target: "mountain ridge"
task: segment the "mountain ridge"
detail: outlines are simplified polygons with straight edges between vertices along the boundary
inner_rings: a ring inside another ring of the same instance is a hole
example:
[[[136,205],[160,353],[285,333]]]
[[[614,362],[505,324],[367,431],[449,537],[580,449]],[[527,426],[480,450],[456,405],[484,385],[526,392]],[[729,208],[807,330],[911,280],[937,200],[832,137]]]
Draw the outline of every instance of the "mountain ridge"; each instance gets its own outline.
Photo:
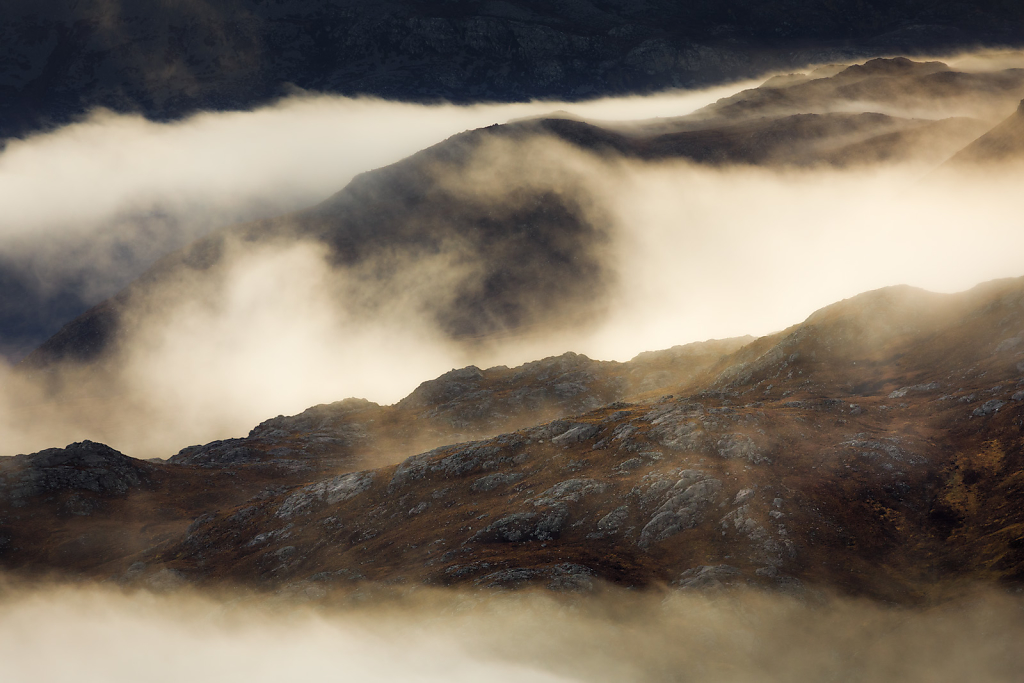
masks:
[[[682,367],[658,388],[642,383],[666,352],[636,357],[643,369],[619,397],[602,394],[603,375],[628,368],[569,354],[509,369],[460,368],[423,384],[395,408],[448,426],[448,443],[373,469],[331,458],[311,447],[328,435],[366,438],[382,407],[356,399],[261,423],[248,438],[276,435],[280,452],[216,459],[218,443],[206,445],[213,460],[195,460],[203,450],[185,449],[169,463],[145,462],[157,489],[78,493],[77,512],[67,512],[66,495],[12,500],[10,474],[0,478],[0,562],[11,571],[57,571],[79,576],[112,576],[127,583],[234,583],[285,590],[338,590],[367,581],[507,588],[537,584],[561,591],[591,590],[602,581],[620,585],[705,590],[740,584],[803,595],[832,590],[902,603],[924,602],[970,581],[1015,587],[1024,579],[1019,498],[1024,486],[1024,277],[994,281],[958,294],[933,294],[907,287],[882,288],[823,308],[788,330],[763,338],[719,343],[674,350]],[[594,377],[553,414],[561,417],[475,439],[450,418],[493,415],[504,377],[528,391],[573,382],[582,367]],[[300,454],[328,468],[293,468],[287,461]],[[89,541],[91,525],[118,528]],[[103,541],[113,532],[120,547]]]
[[[200,110],[244,109],[276,99],[291,89],[416,101],[519,101],[541,98],[575,99],[713,84],[823,62],[900,53],[921,54],[1024,44],[1024,16],[1018,7],[992,1],[923,3],[916,0],[895,2],[781,3],[765,0],[752,3],[585,2],[453,2],[313,3],[224,0],[144,6],[120,2],[43,3],[20,0],[4,5],[1,42],[7,46],[0,65],[0,139],[68,123],[97,107],[138,112],[157,120],[175,119]]]

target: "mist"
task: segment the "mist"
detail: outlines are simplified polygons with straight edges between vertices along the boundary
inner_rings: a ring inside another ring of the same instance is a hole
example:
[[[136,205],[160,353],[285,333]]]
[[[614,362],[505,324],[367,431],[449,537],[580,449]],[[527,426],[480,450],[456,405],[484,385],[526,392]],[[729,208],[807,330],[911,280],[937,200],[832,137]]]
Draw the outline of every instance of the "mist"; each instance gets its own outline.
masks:
[[[461,131],[560,109],[560,103],[538,102],[506,105],[428,106],[299,92],[274,104],[251,111],[199,114],[175,123],[155,123],[138,116],[97,110],[78,123],[20,140],[6,140],[0,156],[0,281],[17,296],[0,291],[0,323],[23,331],[0,345],[0,353],[15,363],[76,314],[114,294],[162,256],[224,226],[286,213],[316,204],[343,187],[358,173],[387,165]],[[586,115],[611,120],[664,116],[695,109],[753,83],[737,83],[702,91],[670,92],[643,98],[601,99],[573,106]]]
[[[246,433],[264,419],[352,396],[393,404],[418,385],[456,366],[514,365],[571,350],[599,359],[626,360],[638,353],[703,339],[767,334],[800,322],[818,308],[871,289],[903,283],[941,292],[959,291],[989,279],[1024,275],[1017,254],[1024,253],[1024,231],[1015,197],[1022,178],[1018,167],[934,173],[934,166],[914,160],[853,169],[697,165],[681,161],[644,162],[582,151],[554,138],[539,136],[513,144],[500,140],[480,146],[466,167],[440,180],[457,195],[500,201],[523,186],[556,187],[609,224],[608,241],[596,251],[609,277],[599,313],[569,325],[524,329],[467,344],[447,337],[430,315],[439,300],[457,300],[457,280],[475,277],[472,246],[453,242],[434,254],[390,253],[390,279],[380,279],[378,262],[337,269],[322,244],[311,240],[259,243],[233,242],[218,267],[184,276],[132,302],[132,332],[116,356],[100,367],[71,368],[39,378],[1,369],[0,432],[6,453],[27,452],[89,438],[138,457],[168,457],[184,446]],[[0,228],[0,253],[29,262],[51,284],[72,272],[92,300],[108,295],[157,256],[221,225],[311,205],[338,190],[357,173],[387,164],[465,129],[563,108],[584,119],[609,121],[679,116],[751,84],[736,84],[708,91],[567,105],[547,102],[516,105],[428,106],[301,94],[254,112],[208,113],[169,125],[101,112],[74,126],[9,144],[0,157],[0,198],[6,207]],[[974,57],[976,65],[1010,56]],[[132,255],[123,256],[118,244],[131,244]],[[77,245],[72,261],[62,245]]]
[[[174,123],[155,123],[136,115],[121,115],[100,109],[79,123],[21,140],[9,140],[0,157],[0,200],[6,209],[0,221],[0,245],[6,247],[18,238],[91,233],[121,215],[155,208],[187,216],[218,210],[217,221],[235,213],[237,219],[302,208],[329,196],[358,173],[389,164],[462,131],[567,108],[584,117],[600,120],[631,120],[683,114],[757,83],[746,82],[699,91],[679,91],[638,98],[611,98],[570,105],[543,101],[518,104],[428,105],[299,93],[266,107],[247,112],[202,113]]]
[[[945,294],[962,291],[987,280],[1024,275],[1017,253],[1024,253],[1024,224],[1011,199],[1024,176],[1018,171],[963,173],[953,177],[925,177],[926,170],[913,166],[867,171],[774,172],[756,168],[711,170],[690,165],[668,164],[656,168],[627,165],[623,170],[625,187],[613,195],[616,213],[628,236],[622,246],[622,270],[629,273],[617,295],[620,301],[604,325],[580,343],[584,353],[623,361],[644,350],[665,347],[684,341],[773,333],[801,321],[819,308],[866,291],[902,283]]]
[[[1024,611],[1019,597],[996,593],[973,593],[937,608],[896,608],[843,598],[800,600],[784,595],[738,591],[706,595],[655,593],[635,596],[611,589],[584,597],[526,592],[511,594],[364,587],[339,596],[301,596],[187,593],[162,594],[85,586],[45,586],[24,590],[8,589],[0,599],[0,646],[6,680],[174,681],[200,673],[204,679],[253,682],[304,679],[398,681],[441,681],[636,682],[837,680],[844,681],[1015,681],[1023,662],[1017,645],[1024,634]]]

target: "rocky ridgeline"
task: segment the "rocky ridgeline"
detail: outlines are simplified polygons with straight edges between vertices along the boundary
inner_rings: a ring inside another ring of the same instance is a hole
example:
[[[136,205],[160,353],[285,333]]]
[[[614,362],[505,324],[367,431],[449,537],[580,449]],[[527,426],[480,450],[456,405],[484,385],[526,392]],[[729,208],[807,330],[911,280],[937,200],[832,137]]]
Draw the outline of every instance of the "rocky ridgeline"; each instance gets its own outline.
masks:
[[[62,448],[52,448],[32,454],[0,458],[0,498],[15,508],[24,508],[37,502],[59,502],[62,509],[71,514],[86,515],[94,511],[105,497],[123,497],[133,490],[150,485],[156,468],[151,464],[131,458],[103,444],[85,441]]]
[[[515,368],[462,368],[425,383],[395,407],[350,400],[263,422],[245,438],[186,449],[166,463],[139,463],[97,444],[80,444],[3,461],[0,537],[44,518],[49,525],[19,537],[20,546],[68,533],[68,524],[125,525],[126,519],[104,509],[49,518],[41,513],[63,505],[59,492],[76,490],[139,501],[141,513],[170,524],[162,537],[120,551],[104,545],[105,560],[89,572],[156,586],[237,582],[314,596],[361,581],[489,587],[543,585],[556,590],[589,590],[602,583],[704,590],[743,585],[800,594],[825,588],[910,603],[949,581],[1024,582],[1019,474],[1024,468],[1024,280],[992,282],[960,295],[929,295],[906,288],[889,288],[841,302],[772,337],[683,347],[641,356],[628,363],[602,363],[571,353]],[[0,556],[9,568],[75,569],[44,553],[30,563],[9,547]],[[367,464],[366,457],[379,458],[402,440],[412,452]],[[437,439],[435,447],[414,450],[412,434]],[[81,547],[88,548],[87,527],[76,526]]]
[[[931,474],[928,445],[914,437],[880,436],[893,427],[890,414],[880,409],[872,417],[859,407],[835,401],[723,406],[720,399],[667,399],[652,403],[611,405],[582,415],[472,443],[443,447],[409,458],[395,467],[345,474],[201,520],[179,546],[150,561],[158,564],[171,556],[176,570],[200,580],[248,580],[296,590],[361,580],[510,587],[539,582],[557,589],[587,589],[599,578],[640,586],[654,582],[692,589],[742,584],[799,593],[819,560],[857,564],[856,551],[837,549],[827,530],[848,524],[846,506],[868,491],[891,514],[910,524],[920,524],[929,507],[923,489]],[[847,501],[822,487],[833,477],[854,477],[858,482]],[[825,420],[844,425],[838,434],[827,429],[823,439],[805,439],[798,431]],[[891,538],[881,551],[897,555],[902,547]],[[877,519],[854,520],[854,524],[871,527]],[[908,589],[897,580],[892,596]],[[851,421],[871,432],[855,432]]]
[[[596,361],[572,352],[511,368],[500,366],[483,370],[474,366],[453,370],[420,386],[395,406],[383,406],[361,399],[349,399],[326,405],[318,405],[292,417],[278,416],[255,427],[248,436],[184,448],[168,462],[210,467],[263,466],[298,472],[329,469],[341,470],[384,459],[394,462],[399,457],[446,444],[494,435],[559,417],[586,412],[621,399],[639,396],[692,381],[728,352],[740,348],[750,337],[697,343],[658,352],[646,353],[627,363]]]

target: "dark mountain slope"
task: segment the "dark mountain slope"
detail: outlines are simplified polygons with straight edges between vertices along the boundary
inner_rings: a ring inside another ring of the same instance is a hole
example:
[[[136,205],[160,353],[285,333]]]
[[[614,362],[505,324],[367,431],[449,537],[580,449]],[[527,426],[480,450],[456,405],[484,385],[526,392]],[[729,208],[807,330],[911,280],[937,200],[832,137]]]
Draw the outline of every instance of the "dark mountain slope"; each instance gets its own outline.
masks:
[[[663,582],[696,589],[744,582],[789,591],[825,587],[907,602],[966,581],[1004,581],[1016,585],[1024,578],[1020,473],[1024,465],[1024,282],[1016,279],[952,298],[897,288],[869,294],[825,310],[782,337],[800,343],[776,363],[761,363],[778,390],[744,380],[712,383],[707,390],[630,405],[618,405],[484,441],[436,449],[389,468],[348,474],[288,492],[241,514],[229,511],[194,532],[173,551],[149,557],[207,581],[227,579],[273,584],[327,585],[359,578],[506,587],[538,582],[556,589],[582,589],[598,578],[633,585]],[[950,320],[965,313],[970,324],[950,339]],[[281,540],[263,532],[277,529]]]
[[[710,118],[733,120],[757,117],[841,111],[854,107],[862,111],[893,112],[897,111],[944,112],[966,110],[1003,116],[1024,90],[1024,69],[1014,68],[991,72],[969,73],[955,71],[942,62],[919,62],[900,57],[889,59],[875,59],[851,66],[829,65],[807,73],[771,79],[758,88],[746,90],[701,109],[685,118],[697,122]]]
[[[1024,9],[998,0],[951,1],[839,2],[756,0],[752,2],[593,2],[585,0],[482,2],[478,1],[268,2],[261,0],[207,0],[185,3],[76,2],[11,0],[0,14],[0,139],[69,121],[96,106],[138,112],[162,120],[201,110],[245,109],[282,95],[289,86],[348,95],[367,94],[401,100],[507,101],[543,97],[574,98],[710,84],[813,63],[896,53],[916,54],[989,45],[1018,45],[1024,42]]]
[[[628,363],[600,362],[572,353],[511,368],[460,368],[425,383],[395,406],[383,406],[357,398],[311,408],[298,415],[272,418],[255,427],[248,436],[189,447],[163,462],[133,460],[103,445],[88,442],[28,455],[0,458],[0,565],[28,572],[102,572],[121,565],[143,549],[157,546],[181,534],[192,521],[224,506],[230,507],[252,498],[260,500],[307,481],[399,461],[424,449],[495,434],[593,408],[626,397],[641,396],[694,379],[720,358],[750,340],[743,338],[691,344],[644,354]]]
[[[259,461],[202,461],[204,449],[182,451],[172,465],[151,465],[153,473],[180,481],[238,481],[212,497],[128,493],[141,518],[160,518],[179,535],[133,553],[102,548],[88,567],[53,555],[46,535],[23,536],[3,556],[7,567],[63,570],[130,581],[240,582],[254,586],[317,590],[362,580],[502,587],[538,584],[557,590],[585,590],[599,580],[634,586],[665,584],[696,590],[744,583],[789,593],[827,589],[909,603],[945,594],[970,581],[1018,586],[1024,578],[1022,480],[1024,468],[1024,278],[992,282],[956,296],[898,287],[870,292],[822,309],[797,326],[734,351],[694,349],[673,394],[588,409],[628,364],[601,364],[571,355],[510,371],[464,369],[425,384],[393,410],[439,425],[455,416],[499,416],[517,391],[557,388],[569,372],[594,375],[561,409],[583,406],[580,414],[480,440],[442,446],[390,466],[338,473],[267,468]],[[309,445],[353,415],[382,408],[350,402],[264,423],[249,438],[280,438],[315,459]],[[63,522],[53,514],[57,500],[40,499],[31,507],[5,506],[5,534],[46,519],[56,538],[87,534],[89,515]],[[645,374],[670,358],[688,357],[680,350],[635,358]],[[283,487],[240,500],[273,471]],[[136,523],[99,512],[92,518],[98,526]],[[201,516],[185,531],[184,510]]]
[[[697,382],[716,362],[751,341],[750,337],[694,343],[661,351],[643,353],[627,363],[596,361],[572,352],[509,369],[503,366],[481,370],[473,366],[455,370],[420,385],[414,392],[393,406],[382,406],[356,398],[318,406],[292,417],[279,416],[256,426],[246,438],[229,439],[183,449],[168,462],[204,466],[257,465],[294,471],[326,471],[337,473],[393,462],[434,447],[486,437],[598,408],[621,400],[634,400]]]

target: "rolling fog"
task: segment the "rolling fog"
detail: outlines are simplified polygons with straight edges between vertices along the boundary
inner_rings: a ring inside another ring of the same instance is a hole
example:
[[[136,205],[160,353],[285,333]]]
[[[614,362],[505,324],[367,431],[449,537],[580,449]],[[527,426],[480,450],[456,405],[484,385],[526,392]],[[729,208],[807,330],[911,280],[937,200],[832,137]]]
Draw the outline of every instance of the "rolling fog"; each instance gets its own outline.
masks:
[[[411,683],[481,681],[682,683],[690,681],[743,682],[821,681],[930,683],[1017,680],[1024,661],[1017,645],[1024,636],[1024,608],[1019,597],[980,593],[935,608],[899,609],[843,598],[803,600],[776,594],[735,592],[709,595],[632,595],[611,591],[585,597],[533,593],[497,594],[422,589],[399,592],[371,588],[302,605],[278,596],[127,593],[110,588],[53,586],[19,590],[8,588],[0,605],[0,647],[5,679],[14,683],[33,681],[179,681],[184,678],[252,683],[286,680],[371,681]]]
[[[521,184],[558,185],[610,221],[608,240],[600,249],[609,284],[600,313],[567,328],[530,329],[468,346],[445,337],[428,314],[433,304],[452,295],[455,277],[473,277],[472,253],[457,243],[429,257],[410,258],[390,281],[376,281],[372,262],[361,269],[332,269],[320,243],[233,244],[223,264],[191,279],[174,281],[133,309],[134,332],[122,352],[103,372],[68,370],[55,388],[1,369],[0,432],[6,453],[28,452],[84,439],[99,440],[135,457],[166,457],[191,444],[244,434],[262,420],[353,395],[388,404],[452,367],[513,365],[570,350],[602,359],[625,360],[640,352],[708,338],[770,333],[797,323],[822,306],[870,289],[902,283],[951,293],[997,277],[1020,276],[1024,239],[1018,203],[1019,168],[941,174],[920,163],[894,163],[865,170],[780,170],[746,167],[711,168],[680,162],[637,162],[589,154],[543,136],[514,145],[496,142],[479,149],[468,170],[449,182],[470,196],[499,198]],[[466,128],[562,109],[597,122],[681,115],[749,85],[739,84],[711,91],[577,104],[547,103],[433,107],[302,94],[254,112],[207,114],[169,125],[101,112],[81,123],[9,145],[0,157],[0,253],[34,263],[44,288],[73,275],[96,297],[108,295],[150,259],[217,226],[309,205],[340,189],[355,173],[387,164]],[[1004,65],[1011,56],[961,58],[967,63]]]

